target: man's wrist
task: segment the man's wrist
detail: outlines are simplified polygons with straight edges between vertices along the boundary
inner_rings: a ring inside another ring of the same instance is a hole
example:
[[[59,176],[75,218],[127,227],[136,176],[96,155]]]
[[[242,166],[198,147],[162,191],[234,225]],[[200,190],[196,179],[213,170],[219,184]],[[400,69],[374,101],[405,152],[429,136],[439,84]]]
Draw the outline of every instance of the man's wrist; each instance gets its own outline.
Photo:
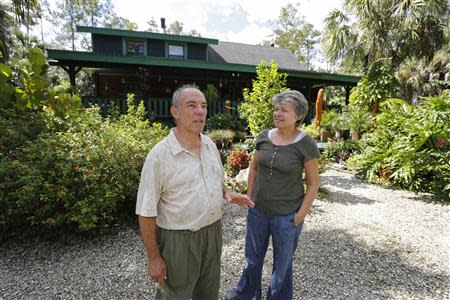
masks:
[[[159,249],[159,245],[153,245],[147,256],[149,261],[155,260],[161,258],[160,252]]]

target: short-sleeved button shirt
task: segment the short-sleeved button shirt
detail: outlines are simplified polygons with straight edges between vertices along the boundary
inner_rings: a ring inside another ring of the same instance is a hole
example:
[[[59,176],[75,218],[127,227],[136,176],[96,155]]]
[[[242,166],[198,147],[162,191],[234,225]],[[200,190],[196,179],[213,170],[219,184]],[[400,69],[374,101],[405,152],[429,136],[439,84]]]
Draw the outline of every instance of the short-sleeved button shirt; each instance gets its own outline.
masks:
[[[224,201],[222,188],[224,177],[223,167],[220,159],[220,155],[214,143],[206,135],[201,135],[201,142],[200,157],[196,156],[181,146],[172,130],[169,135],[155,146],[148,155],[142,170],[140,183],[137,197],[136,214],[147,217],[156,217],[156,223],[159,227],[170,230],[187,230],[196,231],[219,220],[222,216],[222,209]]]
[[[302,174],[304,169],[304,163],[312,159],[320,157],[320,153],[315,142],[309,135],[305,135],[298,141],[291,144],[279,146],[273,144],[268,135],[268,130],[264,130],[259,136],[255,142],[255,148],[258,152],[257,161],[257,172],[254,187],[252,193],[252,199],[255,203],[255,207],[269,214],[276,215],[286,215],[296,211],[300,207],[304,194],[304,190]]]

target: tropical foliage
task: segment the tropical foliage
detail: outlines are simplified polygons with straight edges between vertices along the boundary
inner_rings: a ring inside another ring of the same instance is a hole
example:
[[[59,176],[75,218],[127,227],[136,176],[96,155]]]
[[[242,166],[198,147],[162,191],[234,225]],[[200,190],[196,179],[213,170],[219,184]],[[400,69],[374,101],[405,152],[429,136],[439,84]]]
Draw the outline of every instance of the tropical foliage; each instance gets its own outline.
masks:
[[[415,107],[400,99],[393,99],[383,102],[380,106],[381,112],[376,118],[376,123],[372,132],[366,133],[363,139],[365,143],[364,151],[359,155],[355,156],[352,160],[363,177],[370,181],[383,181],[416,191],[431,192],[441,196],[450,201],[450,98],[449,93],[444,93],[438,97],[430,97],[421,101],[419,105]]]
[[[326,18],[326,27],[323,37],[323,46],[326,54],[332,63],[340,62],[348,70],[363,70],[373,62],[384,58],[389,59],[391,67],[396,67],[409,58],[424,58],[428,61],[433,57],[434,53],[444,45],[445,39],[445,31],[448,24],[448,11],[449,5],[447,0],[418,0],[414,1],[404,0],[399,1],[387,0],[374,1],[364,0],[345,0],[343,10],[333,10]]]
[[[387,64],[385,60],[380,60],[372,63],[365,76],[360,80],[355,88],[353,88],[350,94],[349,101],[351,106],[361,110],[367,110],[371,109],[373,114],[377,113],[379,102],[397,95],[398,91],[398,83],[393,72]]]

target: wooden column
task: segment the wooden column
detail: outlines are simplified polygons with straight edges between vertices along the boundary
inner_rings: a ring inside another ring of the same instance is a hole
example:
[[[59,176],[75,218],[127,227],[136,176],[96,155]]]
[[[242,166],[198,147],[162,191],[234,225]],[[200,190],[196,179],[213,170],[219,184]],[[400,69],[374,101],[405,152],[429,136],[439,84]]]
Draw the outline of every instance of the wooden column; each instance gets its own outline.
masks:
[[[74,94],[76,90],[76,74],[83,68],[81,67],[76,67],[72,65],[68,65],[70,66],[61,66],[69,75],[69,79],[71,87],[71,91],[73,95]]]
[[[352,88],[351,86],[346,86],[344,87],[345,89],[345,104],[348,105],[349,105],[349,100],[350,92]]]

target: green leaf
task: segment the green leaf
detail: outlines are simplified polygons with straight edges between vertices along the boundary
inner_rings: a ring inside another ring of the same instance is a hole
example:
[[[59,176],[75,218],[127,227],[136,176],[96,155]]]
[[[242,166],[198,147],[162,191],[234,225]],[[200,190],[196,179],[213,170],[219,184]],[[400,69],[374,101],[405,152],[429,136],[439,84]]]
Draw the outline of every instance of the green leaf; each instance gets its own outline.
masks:
[[[6,81],[10,76],[11,78],[12,72],[9,66],[5,64],[1,63],[0,64],[0,82],[3,82]]]
[[[14,94],[15,90],[15,88],[11,86],[6,84],[0,83],[0,107],[5,107],[10,103],[12,99],[12,95]]]

